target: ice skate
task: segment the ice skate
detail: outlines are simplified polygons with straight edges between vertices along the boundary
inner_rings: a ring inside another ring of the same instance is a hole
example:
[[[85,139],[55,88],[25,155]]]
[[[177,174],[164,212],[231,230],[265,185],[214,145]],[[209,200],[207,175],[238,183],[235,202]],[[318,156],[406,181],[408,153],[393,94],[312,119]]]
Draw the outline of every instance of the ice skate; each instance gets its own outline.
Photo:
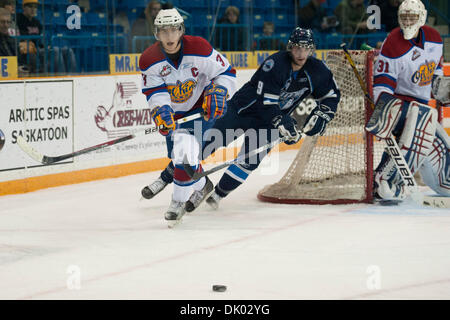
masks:
[[[214,186],[210,179],[207,177],[205,177],[206,181],[204,186],[201,190],[195,191],[193,193],[189,199],[186,203],[186,210],[187,212],[191,212],[195,210],[210,194],[213,190]]]
[[[164,181],[160,176],[159,178],[149,185],[144,187],[141,192],[143,198],[147,199],[151,199],[157,194],[163,190],[168,184],[168,183]]]
[[[186,212],[185,209],[185,203],[183,202],[176,201],[172,200],[168,209],[166,213],[165,214],[165,218],[168,223],[168,228],[172,228],[175,226],[179,223],[180,223],[181,219]]]
[[[206,201],[214,210],[216,210],[218,209],[220,200],[224,199],[214,191]]]

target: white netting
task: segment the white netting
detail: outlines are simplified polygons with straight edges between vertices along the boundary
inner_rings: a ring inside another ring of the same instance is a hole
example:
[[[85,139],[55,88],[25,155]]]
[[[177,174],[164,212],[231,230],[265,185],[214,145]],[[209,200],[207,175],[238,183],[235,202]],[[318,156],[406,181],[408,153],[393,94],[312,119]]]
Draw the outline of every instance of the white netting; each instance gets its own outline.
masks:
[[[368,158],[373,156],[371,142],[366,137],[364,126],[366,122],[366,104],[363,92],[351,68],[342,51],[335,50],[328,53],[326,63],[333,73],[341,93],[341,98],[335,118],[328,124],[325,134],[319,137],[306,137],[293,163],[279,182],[265,187],[258,195],[261,200],[277,202],[312,203],[321,203],[369,201],[371,197],[371,190],[366,187],[372,180],[366,178],[372,175],[372,165]],[[352,57],[362,78],[366,79],[366,72],[371,66],[367,51],[351,51]],[[383,147],[376,146],[376,158],[380,156]]]

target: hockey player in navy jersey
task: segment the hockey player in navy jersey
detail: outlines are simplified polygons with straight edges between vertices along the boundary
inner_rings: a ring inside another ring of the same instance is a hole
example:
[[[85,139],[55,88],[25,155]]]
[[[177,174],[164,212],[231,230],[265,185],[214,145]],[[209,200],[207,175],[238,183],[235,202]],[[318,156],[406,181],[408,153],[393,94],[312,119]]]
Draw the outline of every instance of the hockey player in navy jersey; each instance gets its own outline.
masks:
[[[296,121],[290,115],[302,100],[311,95],[317,102],[317,106],[305,121],[304,133],[308,135],[322,135],[325,130],[327,123],[333,119],[340,99],[340,94],[331,72],[324,63],[312,56],[315,49],[315,44],[312,31],[296,27],[290,35],[286,51],[280,51],[268,57],[258,69],[249,82],[244,85],[232,98],[228,104],[228,111],[224,117],[217,120],[213,129],[214,140],[204,146],[203,159],[215,150],[211,145],[215,147],[224,146],[231,142],[226,139],[228,130],[237,130],[234,134],[245,134],[244,144],[240,152],[245,153],[279,138],[286,137],[285,143],[294,144],[301,138]],[[219,201],[242,184],[251,172],[256,169],[267,152],[246,160],[245,163],[230,166],[222,177],[207,201],[212,207],[217,208]],[[146,198],[151,198],[165,187],[152,189],[157,191],[150,194],[145,192],[147,188],[151,188],[154,183],[143,189],[142,195]],[[171,182],[170,171],[166,168],[159,179],[164,181],[166,185]],[[197,207],[202,201],[195,201],[190,211]],[[215,134],[214,130],[218,131],[221,134]]]
[[[379,137],[384,138],[391,134],[397,139],[400,148],[413,174],[419,171],[424,182],[439,195],[450,196],[450,140],[446,132],[438,122],[436,110],[427,105],[433,91],[437,100],[448,98],[448,90],[439,90],[440,80],[443,74],[442,66],[443,42],[438,32],[431,27],[425,25],[427,12],[420,0],[406,0],[401,3],[398,13],[399,27],[393,30],[388,36],[383,43],[379,57],[375,65],[374,80],[374,100],[376,104],[375,112],[366,127],[368,131]],[[390,200],[402,200],[406,196],[404,184],[393,161],[385,152],[380,163],[375,171],[374,184],[375,197]],[[444,96],[439,96],[443,92]]]
[[[227,99],[235,93],[235,71],[224,56],[217,52],[204,38],[184,35],[184,20],[176,9],[160,10],[155,20],[155,35],[158,41],[144,51],[138,63],[142,73],[142,92],[146,96],[153,120],[160,129],[160,133],[166,137],[168,156],[172,161],[166,171],[170,173],[170,178],[174,183],[174,190],[169,208],[165,214],[165,218],[171,227],[184,215],[186,206],[192,197],[196,199],[207,196],[213,189],[213,183],[206,177],[193,181],[184,170],[183,164],[186,158],[194,170],[201,171],[200,154],[203,143],[203,132],[212,126],[214,122],[226,113],[227,105]],[[181,124],[178,127],[175,121],[179,118],[203,111],[205,118]],[[158,180],[147,191],[157,190],[159,185],[167,185],[163,180]],[[194,128],[201,128],[200,132],[196,132]]]
[[[312,30],[299,28],[294,29],[289,38],[286,51],[281,51],[270,56],[266,59],[253,76],[230,100],[227,115],[213,127],[223,132],[228,128],[241,129],[246,132],[243,146],[239,154],[244,154],[281,137],[287,138],[284,143],[291,144],[298,142],[301,137],[295,119],[290,116],[302,100],[311,95],[317,101],[317,106],[306,119],[303,130],[306,135],[322,135],[325,130],[327,123],[333,119],[340,99],[340,94],[332,73],[323,62],[311,56],[315,49],[315,44]],[[251,172],[257,168],[267,152],[248,159],[243,163],[231,165],[225,172],[216,186],[215,190],[207,200],[208,204],[217,209],[220,200],[225,197],[242,184]],[[265,131],[271,132],[277,128],[276,134],[260,134]],[[254,129],[259,134],[253,135]],[[256,143],[251,141],[256,137]]]

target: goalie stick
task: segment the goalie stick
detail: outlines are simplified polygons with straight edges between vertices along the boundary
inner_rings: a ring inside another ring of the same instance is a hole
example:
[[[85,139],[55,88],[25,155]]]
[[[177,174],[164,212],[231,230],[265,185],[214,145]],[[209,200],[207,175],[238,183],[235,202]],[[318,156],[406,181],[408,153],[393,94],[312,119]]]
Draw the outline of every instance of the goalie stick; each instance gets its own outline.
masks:
[[[129,140],[133,139],[137,137],[144,136],[155,132],[159,129],[156,127],[152,127],[143,129],[131,134],[112,140],[99,144],[89,147],[70,153],[62,155],[55,156],[51,156],[45,155],[41,153],[34,148],[21,136],[17,136],[17,143],[22,150],[35,160],[45,165],[47,165],[58,162],[84,154],[93,151]],[[176,123],[180,124],[200,118],[203,116],[203,113],[197,113],[177,120]]]
[[[209,170],[201,172],[195,172],[192,168],[188,163],[185,157],[183,165],[184,169],[189,176],[194,180],[197,180],[203,177],[218,171],[231,165],[241,163],[245,160],[261,152],[274,147],[279,143],[284,142],[288,137],[283,137],[269,143],[236,158],[232,160],[228,161],[216,166]],[[301,136],[300,139],[301,139],[303,134],[302,131],[298,131]]]
[[[450,207],[450,197],[431,196],[427,196],[419,192],[417,183],[404,157],[401,152],[396,140],[391,135],[384,139],[386,145],[386,149],[392,158],[397,169],[407,189],[410,193],[412,200],[421,205],[440,208],[446,208]],[[370,95],[358,71],[350,54],[347,49],[346,44],[342,42],[341,46],[348,61],[354,73],[367,100],[373,109],[375,108],[375,104]]]

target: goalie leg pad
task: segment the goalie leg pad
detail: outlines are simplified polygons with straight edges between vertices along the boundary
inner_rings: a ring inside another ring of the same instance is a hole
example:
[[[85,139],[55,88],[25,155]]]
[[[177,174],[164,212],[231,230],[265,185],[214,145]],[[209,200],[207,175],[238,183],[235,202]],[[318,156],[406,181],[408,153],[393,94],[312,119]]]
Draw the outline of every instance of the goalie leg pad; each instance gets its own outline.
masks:
[[[402,111],[405,107],[405,102],[397,98],[390,94],[383,92],[379,97],[374,110],[366,126],[366,130],[376,136],[380,138],[385,138],[389,136],[393,131],[398,123],[401,116]]]
[[[428,106],[416,102],[412,102],[409,107],[406,116],[406,120],[398,145],[413,175],[419,169],[432,151],[437,121],[437,112]],[[374,187],[375,195],[383,199],[403,199],[405,196],[404,184],[398,171],[393,159],[385,152],[382,159],[375,173],[374,182]]]
[[[450,138],[440,124],[437,124],[436,129],[436,135],[433,144],[433,149],[424,162],[420,170],[420,174],[424,183],[428,185],[431,189],[440,195],[446,196],[450,196]]]
[[[437,111],[429,106],[413,101],[410,105],[407,112],[405,125],[401,134],[399,142],[399,146],[410,169],[413,174],[419,169],[426,158],[429,155],[433,148],[433,143],[435,136],[437,121]]]

